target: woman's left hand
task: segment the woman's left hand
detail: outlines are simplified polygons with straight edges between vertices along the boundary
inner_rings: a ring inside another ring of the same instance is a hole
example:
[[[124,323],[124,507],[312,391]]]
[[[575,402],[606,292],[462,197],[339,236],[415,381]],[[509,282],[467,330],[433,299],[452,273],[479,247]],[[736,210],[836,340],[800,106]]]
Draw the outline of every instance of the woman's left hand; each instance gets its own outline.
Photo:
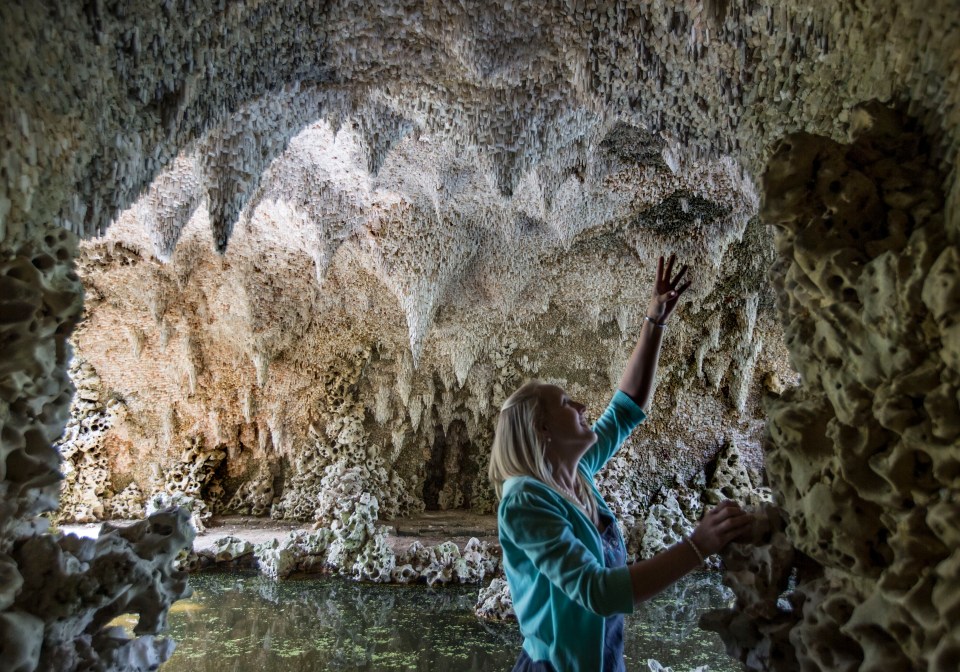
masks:
[[[647,309],[647,316],[658,324],[665,324],[677,305],[680,297],[690,285],[690,281],[681,283],[688,269],[686,265],[682,266],[676,274],[672,276],[673,268],[675,261],[675,253],[671,255],[665,265],[663,256],[659,257],[655,282],[653,289],[653,294]]]

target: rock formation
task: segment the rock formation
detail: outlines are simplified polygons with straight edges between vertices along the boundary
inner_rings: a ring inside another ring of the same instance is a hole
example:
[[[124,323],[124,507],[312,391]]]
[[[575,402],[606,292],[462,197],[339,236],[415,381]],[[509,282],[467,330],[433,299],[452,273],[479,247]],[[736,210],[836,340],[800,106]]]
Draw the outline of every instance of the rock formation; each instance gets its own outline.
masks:
[[[4,610],[0,616],[0,640],[6,670],[63,669],[110,669],[151,670],[170,656],[176,643],[154,637],[165,629],[167,610],[173,601],[189,595],[186,572],[172,569],[177,554],[192,543],[194,533],[184,509],[172,509],[155,513],[142,522],[120,529],[104,525],[97,539],[66,536],[39,535],[16,542],[9,554],[15,568],[4,585]],[[115,617],[131,613],[139,615],[134,638],[129,638],[122,627],[109,625]]]
[[[722,450],[734,444],[741,456],[717,490],[760,481],[764,394],[771,393],[769,483],[785,512],[782,535],[817,568],[796,589],[805,598],[781,633],[804,669],[956,669],[957,575],[957,173],[960,30],[953,2],[648,2],[576,0],[548,3],[173,2],[162,3],[3,3],[0,7],[0,344],[0,617],[6,625],[0,655],[27,670],[46,660],[120,667],[134,655],[99,626],[98,606],[79,598],[56,610],[16,619],[31,564],[50,567],[66,554],[123,553],[132,569],[116,579],[145,590],[134,540],[115,533],[92,551],[46,533],[46,516],[63,500],[61,520],[97,517],[185,503],[199,525],[210,512],[238,510],[342,524],[369,541],[341,551],[377,550],[377,523],[359,509],[387,518],[428,507],[493,510],[483,462],[497,405],[523,379],[534,375],[561,383],[599,414],[635,338],[655,256],[671,249],[695,264],[695,285],[681,319],[672,325],[651,421],[609,468],[602,485],[635,541],[658,492],[669,485],[686,517]],[[862,133],[863,124],[890,129],[886,112],[857,107],[872,98],[907,109],[917,126]],[[138,598],[153,632],[178,588]],[[737,644],[753,660],[785,661],[759,651],[756,637]],[[144,643],[142,661],[161,661],[169,650]],[[71,334],[76,351],[76,401],[69,377]],[[766,173],[761,217],[754,181]],[[743,618],[762,630],[768,617],[752,611]],[[335,480],[352,504],[331,497]],[[170,528],[170,551],[186,537]]]

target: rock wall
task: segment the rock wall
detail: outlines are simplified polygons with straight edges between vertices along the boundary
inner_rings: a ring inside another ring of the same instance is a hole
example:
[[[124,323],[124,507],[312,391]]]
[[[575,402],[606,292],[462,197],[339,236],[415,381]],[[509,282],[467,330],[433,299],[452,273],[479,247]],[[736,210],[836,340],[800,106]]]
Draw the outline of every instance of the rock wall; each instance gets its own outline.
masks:
[[[165,630],[168,607],[176,600],[190,595],[186,573],[172,568],[178,553],[191,545],[194,535],[185,510],[171,508],[121,530],[104,524],[97,539],[67,536],[38,535],[15,544],[11,556],[18,566],[19,578],[11,584],[15,597],[0,615],[0,639],[5,666],[10,670],[69,669],[152,670],[169,658],[175,647],[174,641],[154,637]],[[112,620],[123,614],[136,614],[138,619],[132,639],[121,626],[110,626]]]
[[[70,418],[62,435],[55,444],[63,460],[61,467],[63,474],[60,503],[56,519],[87,523],[115,519],[124,520],[141,518],[144,513],[144,496],[136,481],[131,481],[116,493],[112,473],[118,470],[111,465],[126,452],[105,434],[124,417],[127,408],[116,398],[104,399],[100,378],[89,364],[75,355],[68,370],[76,389],[71,406]]]
[[[854,141],[847,145],[809,134],[790,135],[778,144],[764,179],[763,218],[777,226],[781,306],[788,346],[801,375],[801,385],[770,401],[768,472],[786,511],[786,527],[777,519],[768,542],[752,553],[735,552],[732,564],[739,595],[738,607],[719,628],[750,669],[951,670],[960,662],[960,630],[957,619],[960,495],[960,371],[958,319],[960,312],[960,223],[955,210],[945,210],[942,175],[929,155],[929,139],[920,128],[879,105],[858,109]],[[799,571],[788,609],[777,603],[795,565]]]
[[[150,3],[56,7],[11,2],[1,10],[4,38],[2,88],[7,107],[3,130],[9,149],[8,172],[0,187],[0,229],[15,236],[48,221],[86,236],[102,231],[191,143],[213,131],[198,157],[217,245],[225,247],[237,215],[258,184],[260,171],[297,131],[319,118],[355,125],[362,134],[367,167],[374,173],[396,140],[420,127],[429,134],[452,138],[459,148],[478,147],[483,171],[508,195],[534,167],[551,193],[577,171],[589,146],[583,133],[601,117],[622,117],[702,151],[743,156],[748,167],[758,175],[767,141],[806,126],[841,136],[851,107],[862,100],[904,98],[939,127],[957,127],[957,88],[940,84],[955,81],[953,3],[874,1],[836,7],[819,3],[689,2],[678,3],[556,2],[372,4],[352,1],[259,3],[171,2],[158,9]],[[177,239],[175,230],[157,232],[164,241]]]
[[[308,521],[329,518],[337,498],[324,493],[323,481],[338,482],[343,473],[357,473],[387,519],[429,508],[492,511],[495,503],[485,470],[497,406],[527,377],[557,380],[601,413],[639,332],[656,251],[675,246],[692,262],[697,283],[682,317],[669,335],[651,423],[618,463],[617,474],[633,474],[627,486],[610,477],[603,487],[624,490],[618,501],[640,505],[660,487],[662,473],[683,484],[698,477],[726,443],[740,442],[745,462],[758,471],[762,416],[757,403],[770,378],[792,380],[764,271],[773,261],[772,243],[751,214],[757,206],[751,185],[728,160],[629,164],[616,159],[641,135],[623,124],[608,133],[589,170],[607,162],[605,182],[579,187],[578,199],[595,209],[597,221],[579,225],[580,209],[556,211],[545,220],[531,218],[521,200],[476,208],[499,197],[472,169],[458,163],[465,186],[448,194],[445,213],[464,220],[459,228],[432,226],[423,188],[390,181],[430,163],[458,162],[452,148],[406,139],[382,163],[378,179],[368,175],[357,134],[320,124],[298,136],[260,181],[263,193],[254,212],[245,211],[226,254],[218,257],[202,211],[192,216],[168,262],[157,257],[150,231],[160,217],[164,181],[121,217],[106,236],[83,243],[79,264],[88,292],[86,319],[72,339],[87,365],[95,366],[104,398],[122,400],[125,415],[101,437],[129,459],[113,459],[109,481],[136,484],[148,497],[157,492],[196,499],[202,515],[246,511]],[[321,213],[339,203],[372,213],[350,222],[322,269],[310,249],[333,226]],[[410,296],[405,288],[425,281],[423,250],[468,250],[437,290],[423,287]],[[405,310],[407,298],[421,300],[435,301],[428,322]],[[484,216],[475,221],[464,219],[469,208]]]
[[[67,374],[70,347],[68,338],[79,316],[82,303],[82,288],[72,262],[76,249],[76,237],[64,230],[48,227],[32,240],[7,251],[0,263],[0,305],[0,334],[4,348],[2,375],[2,474],[3,504],[0,508],[0,552],[8,553],[13,539],[46,529],[36,515],[56,507],[57,498],[59,455],[51,446],[61,433],[68,418],[73,387]]]

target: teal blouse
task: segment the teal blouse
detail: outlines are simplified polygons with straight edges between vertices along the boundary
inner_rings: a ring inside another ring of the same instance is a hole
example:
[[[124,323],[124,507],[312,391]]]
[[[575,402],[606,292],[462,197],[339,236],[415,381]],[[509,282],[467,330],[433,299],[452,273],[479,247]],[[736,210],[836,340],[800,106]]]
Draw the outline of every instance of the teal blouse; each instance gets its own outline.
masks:
[[[605,568],[601,537],[596,527],[580,509],[538,479],[523,476],[506,479],[498,512],[498,527],[505,572],[524,640],[523,647],[533,661],[549,660],[558,672],[602,670],[604,622],[606,616],[633,611],[632,587],[628,567]],[[613,516],[593,482],[593,477],[616,452],[635,427],[646,419],[644,411],[625,393],[617,391],[605,411],[592,427],[599,439],[580,460],[579,469],[587,475],[600,509]]]

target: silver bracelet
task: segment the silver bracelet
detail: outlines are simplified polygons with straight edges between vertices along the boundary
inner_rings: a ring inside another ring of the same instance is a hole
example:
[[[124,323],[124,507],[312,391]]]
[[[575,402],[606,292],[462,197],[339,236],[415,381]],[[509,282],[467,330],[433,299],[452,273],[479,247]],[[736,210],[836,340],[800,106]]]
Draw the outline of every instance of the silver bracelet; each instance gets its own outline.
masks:
[[[701,565],[705,565],[706,564],[704,556],[700,550],[693,541],[690,536],[684,536],[683,538],[686,543],[691,547],[697,556]]]
[[[644,319],[660,329],[666,329],[668,325],[665,323],[659,323],[654,320],[645,314]]]

